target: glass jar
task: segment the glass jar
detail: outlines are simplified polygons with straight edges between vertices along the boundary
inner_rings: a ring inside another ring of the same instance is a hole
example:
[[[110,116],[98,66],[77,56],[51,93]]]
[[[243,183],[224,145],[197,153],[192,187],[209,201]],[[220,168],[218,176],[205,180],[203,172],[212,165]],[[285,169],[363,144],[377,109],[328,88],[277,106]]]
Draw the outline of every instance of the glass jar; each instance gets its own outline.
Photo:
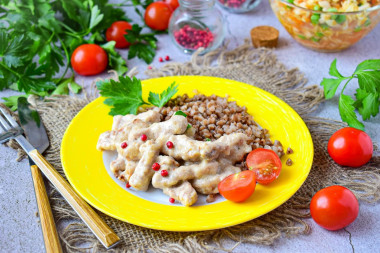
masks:
[[[169,35],[171,36],[173,43],[183,51],[183,52],[191,54],[199,48],[202,47],[206,49],[201,53],[206,53],[215,49],[220,46],[223,41],[225,34],[225,27],[223,18],[219,10],[215,9],[215,0],[179,0],[179,6],[172,15],[169,25]]]
[[[217,0],[218,5],[232,13],[242,13],[247,12],[252,10],[257,6],[258,6],[261,1],[262,0]]]

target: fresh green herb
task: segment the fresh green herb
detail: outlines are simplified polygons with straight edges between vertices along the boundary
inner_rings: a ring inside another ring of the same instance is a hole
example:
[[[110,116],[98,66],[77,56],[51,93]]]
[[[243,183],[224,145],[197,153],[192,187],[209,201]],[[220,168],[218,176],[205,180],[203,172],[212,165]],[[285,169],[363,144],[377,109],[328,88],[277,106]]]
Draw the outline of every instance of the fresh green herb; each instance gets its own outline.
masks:
[[[317,31],[316,36],[321,38],[322,36],[323,38],[324,34],[320,32],[318,32]]]
[[[346,15],[337,15],[337,18],[336,16],[335,21],[339,24],[341,24],[345,22],[346,20]]]
[[[173,115],[179,115],[185,117],[187,117],[187,113],[186,115],[183,111],[180,110],[174,113],[176,114]]]
[[[319,25],[321,26],[320,27],[325,30],[329,29],[329,25],[328,25],[324,23]]]
[[[191,124],[188,124],[186,130],[190,129],[192,126]]]
[[[304,40],[308,40],[307,39],[304,35],[298,34],[297,36],[302,39]]]
[[[164,106],[178,91],[178,86],[177,84],[176,86],[174,81],[167,89],[160,94],[155,93],[151,92],[149,94],[148,100],[151,104],[160,108]]]
[[[96,84],[101,96],[106,97],[105,104],[111,106],[111,110],[109,114],[113,116],[116,115],[137,114],[138,107],[147,103],[143,100],[142,95],[142,90],[141,81],[134,77],[132,78],[119,76],[119,81],[112,80],[98,81]]]
[[[100,45],[107,51],[109,59],[109,66],[121,75],[127,72],[126,62],[115,49],[115,42],[106,42],[105,31],[113,22],[120,20],[131,21],[120,7],[129,5],[135,7],[135,10],[141,13],[141,8],[145,8],[153,0],[126,0],[119,4],[112,4],[105,0],[88,0],[84,1],[76,0],[58,0],[54,1],[46,0],[31,1],[21,0],[1,0],[0,15],[0,90],[11,88],[27,94],[36,94],[40,96],[55,94],[68,94],[68,83],[72,83],[70,87],[74,90],[73,74],[67,80],[67,72],[71,66],[70,59],[73,52],[79,45],[87,43],[95,43]],[[130,37],[136,44],[131,47],[128,58],[139,57],[150,63],[155,54],[156,42],[155,34],[140,34],[142,27],[134,24]]]
[[[206,138],[205,141],[211,141],[211,139],[210,138]]]
[[[148,105],[149,103],[145,102],[142,97],[142,88],[141,81],[135,77],[132,78],[119,76],[119,81],[112,80],[105,80],[99,81],[95,84],[100,92],[100,95],[106,98],[104,102],[107,105],[111,106],[111,110],[109,114],[113,116],[118,115],[137,114],[139,107],[143,105]],[[160,94],[150,92],[148,100],[151,104],[160,107],[164,106],[178,90],[177,89],[178,85],[172,83],[167,89]],[[180,112],[184,114],[183,112],[177,110],[176,115]]]
[[[331,64],[329,74],[336,78],[324,78],[321,84],[324,88],[325,98],[330,99],[334,96],[339,85],[344,81],[346,82],[341,92],[339,100],[339,110],[342,120],[348,123],[349,126],[364,130],[364,125],[357,119],[357,115],[355,113],[355,109],[357,109],[363,120],[368,120],[371,116],[375,116],[379,113],[380,101],[380,59],[366,60],[360,63],[352,75],[347,77],[342,76],[337,69],[336,64],[337,60],[335,59]],[[349,96],[343,94],[344,91],[348,83],[354,78],[358,78],[359,87],[355,93],[356,100]]]
[[[321,11],[322,10],[321,6],[317,5],[315,5],[313,9],[316,11]]]
[[[355,28],[354,31],[354,32],[358,32],[362,30],[362,28],[363,27],[359,26]]]
[[[311,16],[311,20],[312,24],[318,24],[320,18],[320,14],[315,13]]]
[[[319,42],[321,39],[322,38],[318,38],[312,37],[311,40],[315,42]]]

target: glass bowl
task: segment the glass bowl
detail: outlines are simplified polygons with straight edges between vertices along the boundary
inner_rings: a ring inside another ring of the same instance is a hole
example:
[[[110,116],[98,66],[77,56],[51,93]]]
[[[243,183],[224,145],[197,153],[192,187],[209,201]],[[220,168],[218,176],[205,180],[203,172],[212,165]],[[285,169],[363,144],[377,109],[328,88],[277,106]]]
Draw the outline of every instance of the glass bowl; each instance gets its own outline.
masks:
[[[351,46],[360,40],[374,28],[380,22],[380,3],[367,9],[349,12],[340,12],[335,8],[329,8],[328,5],[323,8],[317,5],[310,9],[293,4],[295,0],[269,0],[273,11],[281,23],[292,37],[303,46],[321,52],[335,52],[343,50]],[[325,3],[329,3],[329,1],[322,1]]]

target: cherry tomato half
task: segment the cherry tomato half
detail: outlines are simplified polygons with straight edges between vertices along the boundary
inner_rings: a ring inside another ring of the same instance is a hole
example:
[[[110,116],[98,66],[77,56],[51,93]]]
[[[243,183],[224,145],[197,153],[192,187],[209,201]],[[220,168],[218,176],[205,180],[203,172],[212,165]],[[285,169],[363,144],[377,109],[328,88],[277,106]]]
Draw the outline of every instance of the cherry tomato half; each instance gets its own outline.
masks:
[[[171,6],[173,11],[177,9],[176,8],[180,7],[179,6],[179,4],[178,0],[164,0],[165,3],[170,5]]]
[[[170,5],[167,4],[163,2],[152,2],[146,9],[145,13],[144,18],[146,25],[155,30],[165,30],[168,28],[171,15],[173,11]]]
[[[73,68],[78,74],[86,76],[99,74],[105,70],[107,66],[108,62],[108,58],[107,54],[104,49],[97,45],[93,44],[83,44],[76,48],[73,53],[71,57],[71,64]]]
[[[373,152],[373,146],[371,138],[363,131],[351,127],[347,127],[339,130],[332,135],[329,140],[328,145],[328,152],[332,159],[337,163],[343,166],[359,167],[367,163],[371,159]]]
[[[310,204],[310,212],[312,217],[317,224],[326,229],[331,230],[338,230],[343,228],[349,225],[357,218],[359,210],[359,205],[357,200],[354,194],[348,189],[342,186],[335,185],[323,189],[317,192],[313,197]]]
[[[109,41],[114,41],[116,42],[115,47],[118,48],[125,48],[130,46],[130,43],[125,39],[124,35],[127,34],[126,30],[130,30],[133,26],[131,24],[125,21],[115,21],[106,31],[106,40]]]
[[[253,193],[255,189],[256,185],[256,176],[254,172],[249,170],[246,170],[229,176],[222,180],[218,185],[218,189],[220,194],[228,200],[236,202],[240,202],[244,201],[250,197]]]
[[[261,148],[257,148],[249,153],[247,157],[246,161],[248,168],[256,173],[257,182],[261,184],[268,184],[277,179],[280,173],[282,168],[282,164],[280,159],[276,153],[272,150]]]

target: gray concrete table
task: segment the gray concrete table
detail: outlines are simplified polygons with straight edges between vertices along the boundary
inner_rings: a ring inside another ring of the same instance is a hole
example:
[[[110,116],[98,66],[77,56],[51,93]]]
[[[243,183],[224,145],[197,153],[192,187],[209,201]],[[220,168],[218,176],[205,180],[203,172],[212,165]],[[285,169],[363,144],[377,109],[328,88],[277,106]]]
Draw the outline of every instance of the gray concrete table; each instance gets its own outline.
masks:
[[[376,27],[369,35],[352,47],[342,52],[329,54],[315,52],[302,47],[294,41],[281,25],[272,12],[267,1],[263,1],[254,12],[237,15],[222,11],[229,29],[226,39],[230,41],[228,47],[232,49],[242,43],[244,38],[249,37],[249,32],[252,27],[260,25],[270,25],[277,28],[280,32],[280,42],[276,53],[281,61],[290,68],[297,67],[302,71],[309,80],[309,84],[317,84],[327,75],[330,64],[334,58],[338,58],[338,67],[343,75],[352,73],[358,63],[366,59],[380,59],[380,26]],[[15,162],[16,152],[0,145],[0,252],[44,252],[44,245],[40,225],[36,216],[37,209],[33,187],[28,164],[26,160],[19,163]],[[356,252],[380,252],[380,238],[377,234],[380,230],[380,204],[371,205],[360,202],[360,212],[356,221],[347,227],[347,231],[342,230],[333,232],[322,229],[311,220],[307,220],[312,226],[312,233],[307,236],[300,236],[293,238],[281,238],[272,246],[261,246],[246,244],[239,245],[234,251],[239,252],[351,252],[354,248]],[[169,55],[174,61],[181,62],[188,61],[191,57],[182,53],[174,47],[167,35],[159,35],[157,57],[152,65],[158,67],[163,66],[158,61],[158,57]],[[336,98],[323,103],[314,115],[334,119],[340,119]],[[380,143],[380,115],[366,122],[365,121],[366,130],[375,142]],[[138,77],[142,78],[147,65],[139,60],[132,60],[128,62],[129,67],[137,67],[140,72]],[[87,87],[94,77],[88,78],[78,76],[75,81]],[[353,84],[344,92],[349,95],[353,95],[355,91],[355,84]],[[0,97],[16,94],[14,91],[0,91]],[[127,52],[121,52],[125,56]]]

